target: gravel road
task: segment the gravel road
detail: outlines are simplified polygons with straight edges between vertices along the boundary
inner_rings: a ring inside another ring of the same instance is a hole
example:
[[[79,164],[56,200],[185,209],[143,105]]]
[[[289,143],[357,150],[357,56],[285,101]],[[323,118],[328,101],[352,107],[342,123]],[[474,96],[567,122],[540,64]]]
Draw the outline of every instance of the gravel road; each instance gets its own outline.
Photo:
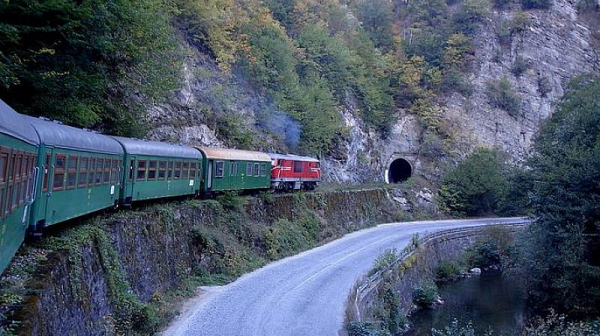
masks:
[[[351,289],[357,280],[371,268],[375,259],[386,249],[395,248],[400,251],[407,245],[415,233],[423,234],[445,229],[492,224],[522,222],[523,218],[493,218],[491,219],[429,221],[386,224],[349,234],[340,239],[292,257],[275,262],[242,277],[230,284],[222,287],[205,288],[206,292],[189,302],[182,315],[174,321],[161,335],[242,336],[280,336],[293,335],[304,336],[337,335],[343,326],[345,303]]]

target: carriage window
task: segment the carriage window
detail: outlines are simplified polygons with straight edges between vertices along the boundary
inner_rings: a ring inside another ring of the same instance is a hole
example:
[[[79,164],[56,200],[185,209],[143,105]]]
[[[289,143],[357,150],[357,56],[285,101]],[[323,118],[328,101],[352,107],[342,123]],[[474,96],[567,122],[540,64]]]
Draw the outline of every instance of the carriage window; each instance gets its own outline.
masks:
[[[156,180],[157,174],[157,161],[149,161],[148,174],[148,180]]]
[[[260,167],[260,176],[265,177],[266,175],[266,164],[264,163],[262,163]]]
[[[115,159],[112,161],[111,174],[111,184],[118,184],[119,182],[119,171],[120,161]]]
[[[139,160],[141,161],[138,161],[137,171],[137,175],[136,179],[139,181],[140,180],[145,180],[146,178],[146,162],[148,161],[143,160]]]
[[[236,169],[237,171],[237,163],[235,162],[230,162],[230,176],[236,176],[237,174]]]
[[[301,172],[303,171],[302,162],[303,161],[294,161],[294,172],[296,173]]]
[[[5,199],[4,194],[4,190],[2,189],[0,189],[0,218],[4,218],[4,201]]]
[[[66,161],[66,156],[64,155],[57,155],[55,159],[54,169],[53,188],[54,191],[61,190],[64,188],[64,176]]]
[[[169,180],[173,178],[174,162],[170,161],[169,163],[168,161],[168,166],[167,177]]]
[[[5,214],[7,214],[11,212],[16,206],[14,194],[14,188],[13,186],[9,186],[8,190],[7,201],[7,205]]]
[[[159,168],[158,179],[160,180],[164,180],[166,176],[167,161],[160,161],[159,164]]]
[[[28,154],[24,154],[23,156],[22,154],[21,169],[20,176],[22,177],[26,177],[27,175],[27,170],[29,163],[29,156]]]
[[[222,178],[224,175],[224,162],[222,161],[216,161],[215,164],[215,177],[218,178]]]
[[[254,165],[254,176],[258,177],[260,176],[259,165],[260,164],[256,163]]]
[[[88,187],[92,187],[93,185],[95,174],[95,169],[96,159],[94,158],[90,158],[89,161],[88,166],[89,164],[88,173]]]
[[[190,179],[194,179],[196,177],[197,163],[193,162],[195,163],[190,163]]]
[[[184,162],[183,165],[182,175],[182,179],[188,179],[189,175],[189,162]]]
[[[50,154],[46,154],[45,157],[44,163],[42,168],[43,170],[43,174],[42,191],[47,191],[49,187],[48,183],[49,183],[48,179],[49,181],[50,161]]]
[[[108,159],[105,159],[104,169],[103,174],[103,182],[104,184],[108,184],[110,181],[110,174],[111,170],[112,160]]]
[[[174,179],[180,179],[181,175],[182,162],[175,162],[174,175]]]
[[[78,157],[76,156],[69,156],[67,163],[67,189],[72,189],[76,187],[77,179],[77,173]]]
[[[80,188],[84,188],[86,187],[87,179],[88,167],[88,163],[89,159],[87,158],[81,158],[80,161],[79,172],[79,176],[78,187]]]
[[[19,178],[20,176],[21,170],[21,166],[22,156],[20,155],[13,155],[14,165],[14,174],[15,178]]]
[[[27,197],[27,190],[28,182],[26,178],[24,177],[21,182],[20,187],[20,193],[19,200],[19,204],[23,204],[26,201]]]
[[[252,176],[252,163],[247,163],[246,166],[246,176]]]
[[[103,177],[104,163],[104,159],[97,159],[96,162],[96,171],[95,180],[94,180],[96,185],[101,185],[102,183]]]
[[[0,157],[0,183],[2,183],[6,181],[6,176],[8,159],[8,155],[6,154],[1,154]]]

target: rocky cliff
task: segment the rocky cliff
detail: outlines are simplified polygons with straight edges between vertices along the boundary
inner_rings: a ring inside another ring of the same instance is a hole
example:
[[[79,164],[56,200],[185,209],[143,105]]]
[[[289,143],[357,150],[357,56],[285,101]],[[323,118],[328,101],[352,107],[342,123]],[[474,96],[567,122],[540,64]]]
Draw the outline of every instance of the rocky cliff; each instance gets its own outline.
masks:
[[[528,153],[533,137],[543,120],[551,114],[555,104],[562,95],[569,80],[582,73],[600,71],[598,23],[586,17],[585,9],[578,0],[554,0],[550,8],[522,11],[521,5],[513,3],[505,9],[493,8],[484,22],[480,23],[473,39],[473,62],[466,75],[468,93],[439,94],[434,100],[449,131],[449,141],[443,143],[428,136],[418,116],[406,109],[400,108],[388,112],[394,115],[394,121],[388,137],[384,137],[366,125],[352,96],[348,95],[344,104],[338,111],[347,134],[334,138],[334,150],[321,154],[326,180],[355,183],[390,179],[388,170],[395,159],[405,159],[410,165],[411,171],[435,181],[444,170],[445,162],[458,159],[479,146],[498,146],[510,153],[515,160],[522,160]],[[300,131],[292,119],[286,119],[285,111],[278,111],[265,93],[255,89],[234,73],[224,73],[216,64],[215,60],[202,51],[188,37],[181,37],[181,43],[188,54],[183,71],[183,87],[167,101],[153,106],[147,115],[153,127],[148,136],[154,139],[208,145],[244,146],[248,137],[261,139],[249,147],[265,150],[290,151],[287,140],[282,142],[280,138],[295,138]],[[490,83],[507,80],[511,90],[516,93],[520,105],[514,112],[493,105],[487,93]]]

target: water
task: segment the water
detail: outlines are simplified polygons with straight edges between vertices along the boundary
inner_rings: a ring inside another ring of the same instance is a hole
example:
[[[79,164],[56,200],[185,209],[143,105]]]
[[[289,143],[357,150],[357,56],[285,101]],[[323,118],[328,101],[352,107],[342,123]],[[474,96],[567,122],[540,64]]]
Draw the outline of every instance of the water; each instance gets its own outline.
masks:
[[[465,326],[468,321],[472,321],[477,336],[488,330],[492,330],[494,335],[514,335],[523,325],[525,317],[525,303],[524,294],[515,281],[505,278],[499,273],[491,274],[490,273],[440,285],[440,294],[445,304],[429,310],[421,310],[413,314],[410,319],[413,329],[406,334],[411,336],[422,335],[431,335],[431,329],[443,330],[456,318],[461,326]]]

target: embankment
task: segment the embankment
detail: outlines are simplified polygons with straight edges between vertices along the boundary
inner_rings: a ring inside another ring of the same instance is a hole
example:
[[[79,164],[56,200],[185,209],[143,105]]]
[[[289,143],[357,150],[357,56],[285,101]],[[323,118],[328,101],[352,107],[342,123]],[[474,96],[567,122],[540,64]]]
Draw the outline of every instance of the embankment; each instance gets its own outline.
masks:
[[[34,245],[23,247],[1,280],[0,295],[1,331],[19,334],[40,335],[152,334],[177,313],[177,304],[199,284],[227,282],[270,261],[288,256],[342,236],[346,233],[380,223],[408,219],[417,212],[422,215],[423,201],[409,197],[396,189],[370,189],[350,191],[329,191],[280,195],[267,194],[251,197],[225,195],[214,200],[176,202],[148,206],[95,218],[62,230]]]
[[[346,318],[351,334],[363,334],[360,330],[385,330],[394,334],[400,331],[403,327],[404,316],[416,308],[413,299],[415,289],[420,288],[428,282],[434,281],[440,275],[435,273],[443,262],[455,262],[464,257],[466,252],[477,243],[491,238],[503,240],[508,244],[517,232],[521,230],[529,221],[523,219],[523,223],[510,225],[462,228],[440,231],[421,238],[415,237],[409,246],[390,262],[383,267],[374,269],[369,275],[357,283],[356,290],[352,292],[348,300],[347,314]]]

